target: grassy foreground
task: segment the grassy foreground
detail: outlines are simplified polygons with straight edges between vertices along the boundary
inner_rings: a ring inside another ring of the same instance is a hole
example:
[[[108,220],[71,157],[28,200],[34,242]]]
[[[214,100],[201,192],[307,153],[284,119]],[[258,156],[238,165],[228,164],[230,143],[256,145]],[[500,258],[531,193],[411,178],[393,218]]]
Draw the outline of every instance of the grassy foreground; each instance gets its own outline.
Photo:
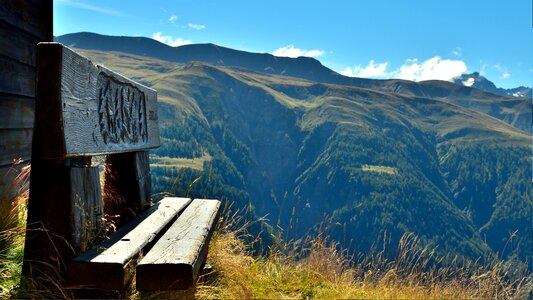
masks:
[[[406,234],[398,246],[396,260],[388,260],[380,253],[370,257],[363,256],[357,257],[347,256],[345,251],[341,250],[338,244],[329,240],[324,230],[302,242],[276,244],[266,256],[254,257],[248,254],[249,246],[239,237],[240,231],[221,229],[211,242],[209,262],[214,269],[195,289],[184,294],[171,293],[151,295],[157,297],[168,297],[172,298],[185,296],[202,299],[267,299],[314,299],[496,299],[526,299],[531,296],[531,278],[526,272],[519,274],[510,274],[510,269],[501,262],[494,262],[491,266],[469,263],[460,265],[454,260],[445,264],[442,257],[440,267],[431,267],[428,263],[439,259],[427,248],[421,248],[416,237]]]
[[[336,243],[328,239],[328,225],[321,226],[315,235],[296,242],[277,242],[263,256],[252,256],[250,249],[255,240],[246,233],[247,225],[235,226],[243,223],[239,214],[225,213],[211,242],[208,262],[213,269],[201,277],[199,283],[190,290],[177,292],[139,293],[132,286],[123,296],[133,299],[248,299],[254,298],[268,299],[399,299],[527,299],[531,297],[532,285],[530,274],[495,260],[490,266],[473,263],[459,264],[456,260],[436,257],[431,249],[422,247],[415,236],[406,234],[399,243],[395,260],[387,260],[381,251],[373,255],[350,256]],[[33,298],[66,297],[73,294],[66,290],[54,295],[44,291],[38,293],[21,290],[19,284],[23,253],[24,237],[24,199],[18,199],[10,209],[10,222],[4,222],[0,235],[0,298],[17,298],[22,295]],[[439,262],[437,267],[429,262]]]

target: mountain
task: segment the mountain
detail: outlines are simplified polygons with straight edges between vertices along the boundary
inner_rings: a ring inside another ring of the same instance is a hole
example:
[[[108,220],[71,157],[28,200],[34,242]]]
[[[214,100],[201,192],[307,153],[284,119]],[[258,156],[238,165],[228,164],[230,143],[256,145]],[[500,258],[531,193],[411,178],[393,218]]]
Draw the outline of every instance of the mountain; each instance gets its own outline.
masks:
[[[384,240],[396,243],[404,232],[414,233],[443,255],[450,254],[472,259],[500,257],[522,261],[532,258],[533,242],[530,234],[533,200],[531,181],[531,135],[488,115],[440,100],[446,95],[464,93],[464,101],[483,102],[478,96],[489,94],[478,90],[453,85],[455,90],[448,90],[450,85],[439,82],[418,83],[436,95],[432,98],[345,85],[329,84],[239,68],[232,68],[197,62],[184,64],[125,53],[79,50],[84,55],[158,91],[162,146],[150,154],[154,191],[199,197],[212,197],[234,202],[235,207],[268,218],[273,229],[284,228],[283,236],[296,239],[319,225],[327,214],[336,225],[330,234],[354,252],[382,249]]]
[[[277,57],[267,53],[260,54],[241,51],[210,44],[197,44],[172,47],[149,38],[141,37],[107,36],[93,33],[81,32],[55,37],[55,40],[71,47],[107,51],[114,51],[151,57],[173,62],[188,63],[199,61],[218,66],[236,67],[267,74],[295,77],[315,82],[327,83],[357,87],[411,96],[432,98],[481,112],[502,120],[526,132],[531,132],[532,116],[533,107],[530,99],[498,95],[486,91],[465,86],[458,86],[452,82],[440,81],[431,81],[415,82],[395,79],[387,80],[381,80],[347,77],[339,74],[324,66],[316,59],[305,57],[292,58],[284,57]]]
[[[521,86],[516,88],[508,89],[499,88],[495,86],[495,84],[479,73],[475,72],[470,74],[462,74],[461,76],[454,78],[454,83],[464,86],[473,87],[479,89],[484,90],[491,93],[506,96],[511,96],[519,98],[532,98],[532,92],[531,88]]]

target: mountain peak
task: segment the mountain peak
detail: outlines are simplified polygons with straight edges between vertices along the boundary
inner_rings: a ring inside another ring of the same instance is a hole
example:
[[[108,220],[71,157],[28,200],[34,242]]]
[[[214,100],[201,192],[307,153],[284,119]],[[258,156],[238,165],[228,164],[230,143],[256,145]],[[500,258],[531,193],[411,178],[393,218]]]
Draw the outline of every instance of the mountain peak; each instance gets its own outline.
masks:
[[[452,81],[457,84],[462,86],[466,86],[483,90],[492,93],[507,96],[522,98],[530,97],[532,96],[532,92],[531,88],[521,86],[516,88],[510,89],[498,88],[493,82],[489,80],[478,72],[474,72],[470,74],[463,74],[457,77]]]

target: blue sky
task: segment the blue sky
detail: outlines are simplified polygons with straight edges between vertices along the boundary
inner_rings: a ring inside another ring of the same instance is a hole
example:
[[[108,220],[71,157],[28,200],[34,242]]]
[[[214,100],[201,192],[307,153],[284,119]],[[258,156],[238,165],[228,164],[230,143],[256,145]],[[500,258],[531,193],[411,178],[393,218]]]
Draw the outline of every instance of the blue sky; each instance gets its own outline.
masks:
[[[440,1],[418,0],[376,0],[280,1],[202,0],[186,1],[150,0],[54,0],[54,35],[85,31],[113,35],[146,36],[174,46],[191,43],[212,43],[240,50],[270,53],[281,56],[297,56],[302,55],[314,57],[330,68],[346,75],[373,78],[400,78],[412,80],[440,79],[447,80],[461,73],[479,71],[499,86],[507,88],[533,85],[533,51],[532,0],[497,1],[475,0],[454,0]]]

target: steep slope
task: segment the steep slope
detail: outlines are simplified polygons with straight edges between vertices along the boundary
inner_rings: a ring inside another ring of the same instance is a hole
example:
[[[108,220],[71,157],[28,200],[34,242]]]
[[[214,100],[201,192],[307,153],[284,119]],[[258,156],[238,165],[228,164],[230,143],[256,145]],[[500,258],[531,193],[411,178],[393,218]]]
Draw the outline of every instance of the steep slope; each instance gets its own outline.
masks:
[[[533,252],[530,228],[532,197],[529,174],[531,163],[531,136],[487,115],[437,100],[347,86],[316,83],[288,77],[270,75],[197,63],[184,65],[127,54],[92,51],[81,51],[94,60],[157,89],[160,96],[160,117],[163,146],[153,154],[154,189],[178,194],[229,199],[259,215],[268,215],[272,225],[279,225],[286,229],[286,236],[297,238],[321,222],[326,213],[341,225],[331,234],[341,242],[352,243],[352,250],[363,251],[379,246],[384,236],[394,242],[405,232],[413,232],[426,243],[433,244],[442,253],[451,253],[472,258],[504,252],[503,257],[515,256],[526,260]],[[512,244],[508,243],[509,233],[514,233]]]
[[[416,82],[395,79],[389,80],[377,80],[361,78],[355,78],[343,76],[324,66],[318,61],[312,58],[304,57],[292,58],[278,57],[265,53],[261,54],[235,50],[211,44],[200,44],[171,47],[151,39],[142,37],[130,37],[108,36],[85,32],[64,35],[54,38],[59,42],[72,47],[109,51],[117,51],[152,57],[180,63],[187,63],[198,61],[220,66],[237,67],[245,68],[252,71],[268,74],[290,76],[317,82],[345,85],[421,97],[433,98],[485,113],[502,120],[526,132],[531,132],[532,116],[533,107],[530,98],[517,98],[510,96],[497,95],[481,90],[465,86],[459,87],[454,83],[442,81]]]

